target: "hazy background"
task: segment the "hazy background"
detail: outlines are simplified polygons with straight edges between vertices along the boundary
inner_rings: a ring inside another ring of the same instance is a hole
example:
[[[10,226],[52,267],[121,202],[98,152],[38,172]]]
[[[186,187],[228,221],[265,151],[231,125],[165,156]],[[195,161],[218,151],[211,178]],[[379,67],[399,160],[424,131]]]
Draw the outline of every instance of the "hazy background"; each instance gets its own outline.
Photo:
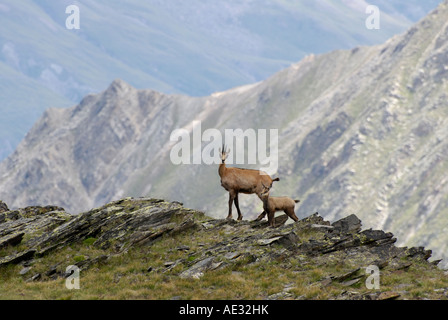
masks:
[[[93,0],[77,1],[61,0],[17,1],[0,1],[0,161],[11,153],[45,109],[52,107],[62,108],[76,105],[86,94],[101,92],[117,77],[137,88],[150,88],[166,93],[180,93],[193,96],[203,96],[237,86],[257,82],[300,60],[307,54],[328,52],[335,49],[347,49],[362,45],[380,44],[395,34],[402,33],[415,22],[437,6],[440,0],[379,0],[366,2],[362,0],[268,0],[235,0],[217,1],[185,0],[135,1]],[[369,30],[364,26],[367,15],[365,11],[368,4],[377,5],[381,11],[381,30]],[[80,8],[81,25],[79,30],[67,30],[64,24],[68,16],[64,10],[73,3]]]

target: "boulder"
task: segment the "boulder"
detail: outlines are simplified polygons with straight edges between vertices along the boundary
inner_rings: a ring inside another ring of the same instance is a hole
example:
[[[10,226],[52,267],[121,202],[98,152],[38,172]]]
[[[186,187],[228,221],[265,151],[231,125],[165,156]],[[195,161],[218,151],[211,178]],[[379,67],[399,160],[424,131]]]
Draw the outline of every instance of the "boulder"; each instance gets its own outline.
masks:
[[[356,215],[352,214],[348,216],[336,221],[335,222],[331,224],[335,229],[335,231],[342,233],[355,233],[360,231],[361,229],[361,221]]]
[[[4,202],[0,200],[0,213],[6,212],[9,211],[8,206]]]
[[[221,265],[221,262],[219,262],[215,263],[213,257],[209,257],[195,263],[193,266],[184,271],[178,275],[182,278],[185,278],[198,279],[203,276],[206,271],[215,269]]]

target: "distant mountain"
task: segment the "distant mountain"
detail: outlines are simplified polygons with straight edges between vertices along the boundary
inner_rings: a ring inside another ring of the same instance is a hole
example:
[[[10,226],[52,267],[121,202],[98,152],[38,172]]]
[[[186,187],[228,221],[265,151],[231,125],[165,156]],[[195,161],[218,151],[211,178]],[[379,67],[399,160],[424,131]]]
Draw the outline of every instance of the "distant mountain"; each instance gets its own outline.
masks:
[[[120,78],[137,88],[150,88],[166,93],[178,93],[196,96],[203,96],[237,86],[262,80],[311,53],[322,53],[337,49],[382,43],[394,34],[400,33],[436,6],[439,0],[423,1],[370,1],[381,9],[381,30],[369,30],[365,28],[367,2],[359,1],[331,1],[293,0],[249,1],[226,0],[207,2],[197,0],[143,1],[74,1],[31,0],[15,1],[7,0],[0,3],[0,19],[2,26],[0,30],[0,98],[2,102],[0,122],[0,160],[10,154],[45,109],[52,107],[68,107],[78,103],[85,95],[102,90],[115,78]],[[80,30],[69,30],[65,28],[66,7],[75,3],[80,7]]]

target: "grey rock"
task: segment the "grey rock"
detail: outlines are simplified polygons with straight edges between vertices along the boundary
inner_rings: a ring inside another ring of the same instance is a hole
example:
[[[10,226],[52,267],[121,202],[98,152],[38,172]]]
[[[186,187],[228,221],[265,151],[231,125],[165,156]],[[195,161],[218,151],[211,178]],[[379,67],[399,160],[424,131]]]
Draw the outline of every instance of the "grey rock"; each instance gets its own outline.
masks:
[[[52,276],[57,273],[57,267],[61,264],[59,263],[57,264],[52,266],[45,272],[45,276],[49,277]]]
[[[17,233],[13,233],[0,238],[0,248],[8,246],[14,246],[19,244],[22,240],[25,233],[24,232],[21,232]]]
[[[361,282],[361,278],[358,278],[354,279],[342,282],[341,285],[344,286],[351,286],[359,282],[360,280]]]
[[[28,273],[31,269],[31,267],[24,267],[19,273],[20,275],[24,275]]]
[[[312,229],[316,229],[319,230],[326,232],[332,232],[335,228],[334,226],[328,225],[315,224],[311,224],[308,226]]]
[[[40,280],[42,276],[41,275],[40,273],[37,273],[33,275],[33,276],[26,280],[26,282],[31,282]]]
[[[334,227],[335,231],[343,233],[351,232],[355,232],[355,233],[361,230],[361,221],[356,215],[352,214],[348,216],[334,222],[332,225]]]
[[[0,257],[0,267],[5,266],[9,264],[17,264],[23,261],[25,261],[31,259],[36,254],[37,250],[35,249],[30,249],[23,251],[4,257]]]
[[[267,300],[284,300],[293,297],[293,295],[292,294],[288,292],[282,291],[283,292],[276,293],[271,295],[267,297]]]
[[[0,213],[6,212],[9,211],[8,206],[4,202],[0,200]],[[3,220],[0,220],[0,224],[2,221]]]
[[[401,296],[400,295],[400,294],[396,292],[388,291],[384,292],[382,292],[377,296],[376,300],[388,300],[395,299]]]
[[[349,279],[355,275],[359,272],[360,268],[357,268],[357,269],[350,271],[342,275],[333,277],[332,276],[332,280],[340,282],[342,282],[348,279]]]
[[[264,246],[269,245],[275,242],[276,242],[282,238],[282,236],[277,236],[267,239],[261,239],[257,240],[257,244],[261,246]]]
[[[204,272],[217,268],[219,265],[214,264],[214,258],[212,257],[208,257],[196,263],[191,267],[180,274],[179,277],[183,278],[187,278],[198,279],[204,275]]]
[[[241,252],[234,251],[236,252],[230,252],[225,254],[224,257],[225,258],[231,260],[236,258],[240,256],[241,254]]]

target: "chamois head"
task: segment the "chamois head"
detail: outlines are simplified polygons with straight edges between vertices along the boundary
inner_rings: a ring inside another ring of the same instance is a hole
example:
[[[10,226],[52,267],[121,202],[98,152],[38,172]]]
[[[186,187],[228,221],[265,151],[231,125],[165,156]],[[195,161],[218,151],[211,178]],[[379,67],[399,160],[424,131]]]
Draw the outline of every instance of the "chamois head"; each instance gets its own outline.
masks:
[[[267,197],[269,197],[270,188],[273,186],[271,184],[271,187],[268,187],[262,182],[263,189],[261,193],[260,194],[261,198],[263,199]]]
[[[219,148],[219,151],[222,163],[225,163],[225,161],[227,158],[230,152],[230,149],[227,149],[226,151],[226,146],[223,144],[222,148]]]

